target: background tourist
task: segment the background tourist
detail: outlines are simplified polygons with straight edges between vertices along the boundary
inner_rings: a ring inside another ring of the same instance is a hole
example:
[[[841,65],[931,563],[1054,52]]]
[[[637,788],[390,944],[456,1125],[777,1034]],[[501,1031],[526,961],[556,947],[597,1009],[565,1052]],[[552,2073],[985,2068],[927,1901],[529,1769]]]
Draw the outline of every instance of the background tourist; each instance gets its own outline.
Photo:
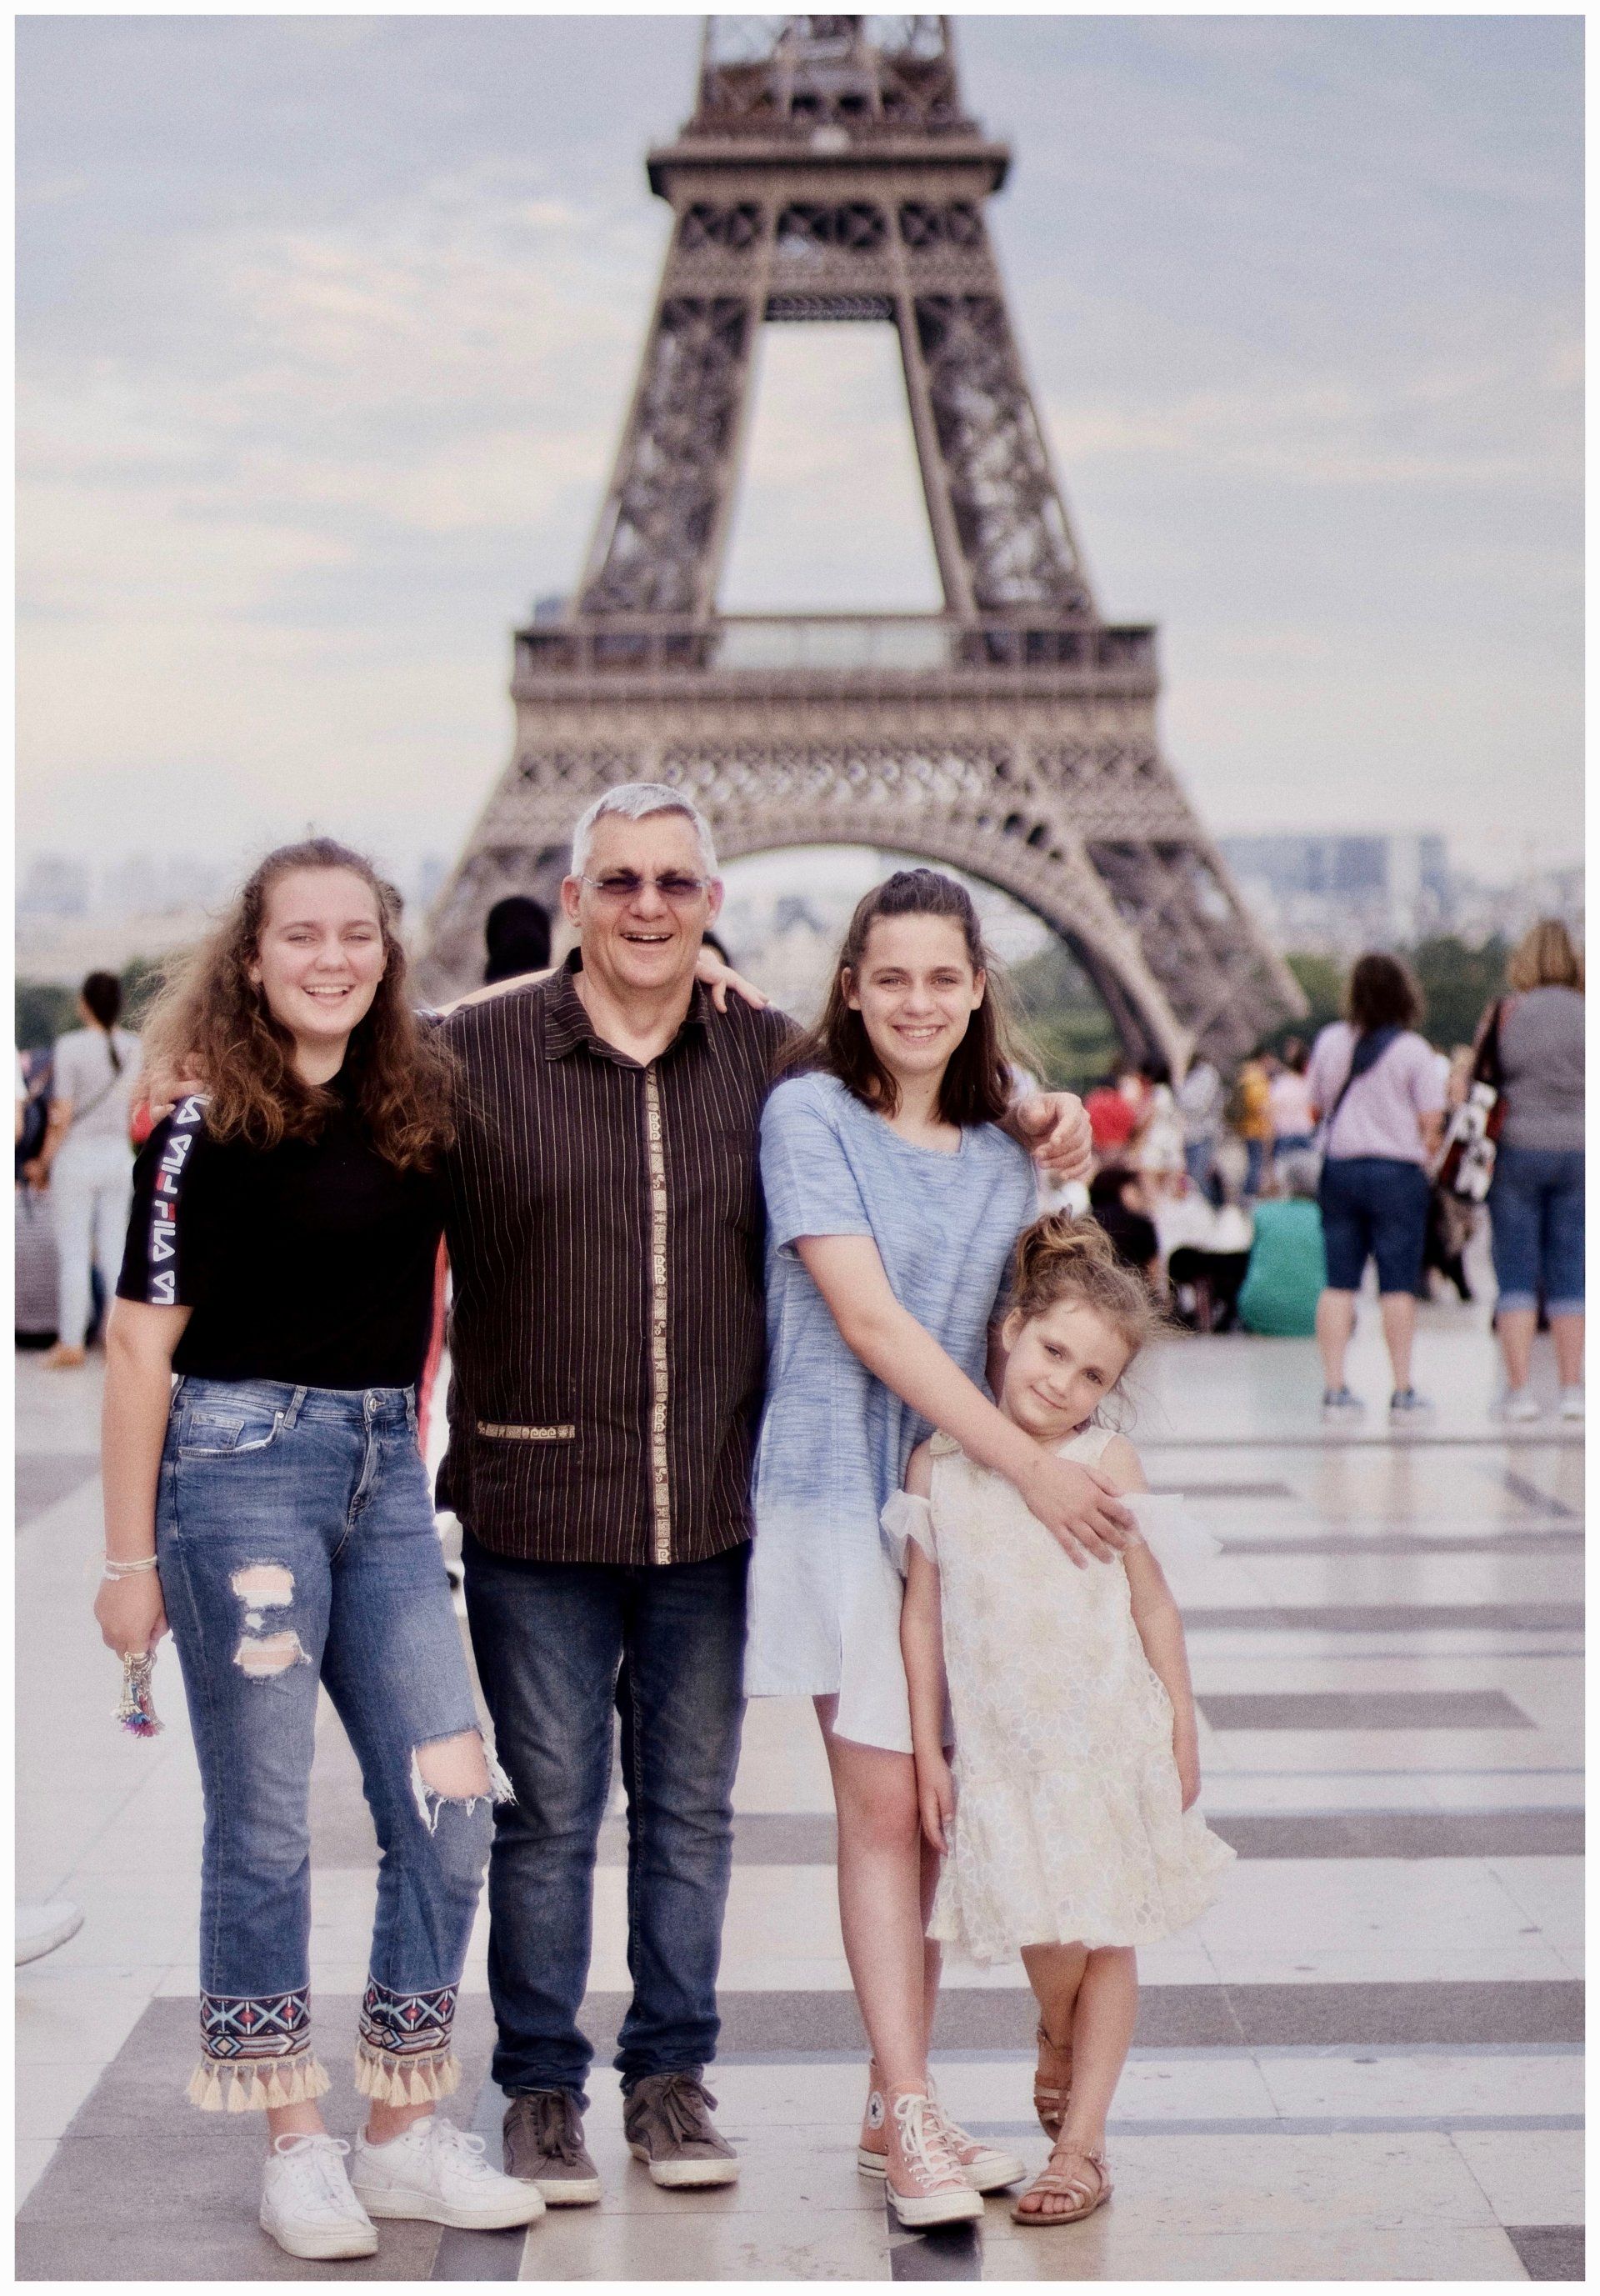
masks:
[[[1179,1185],[1186,1168],[1183,1124],[1170,1083],[1170,1071],[1164,1062],[1151,1058],[1143,1062],[1139,1074],[1145,1091],[1145,1114],[1133,1141],[1128,1160],[1145,1179],[1147,1194],[1153,1199]]]
[[[1212,1182],[1221,1200],[1216,1203],[1192,1187],[1179,1204],[1163,1204],[1161,1228],[1166,1250],[1166,1272],[1177,1318],[1202,1333],[1226,1332],[1235,1326],[1237,1299],[1245,1276],[1252,1237],[1252,1217],[1241,1202],[1238,1177],[1218,1167]],[[1181,1231],[1169,1218],[1174,1212],[1182,1223]]]
[[[1141,1100],[1129,1062],[1118,1061],[1108,1074],[1091,1088],[1083,1102],[1090,1124],[1095,1157],[1101,1161],[1122,1160],[1137,1128]]]
[[[1275,1163],[1275,1185],[1279,1193],[1262,1197],[1252,1209],[1253,1234],[1246,1274],[1238,1298],[1238,1318],[1247,1331],[1264,1336],[1309,1337],[1315,1332],[1317,1303],[1327,1281],[1322,1218],[1317,1199],[1321,1168],[1315,1152],[1301,1148]]]
[[[1097,1172],[1089,1187],[1089,1213],[1110,1239],[1120,1260],[1142,1275],[1153,1294],[1161,1289],[1161,1260],[1159,1234],[1149,1212],[1149,1201],[1143,1175],[1127,1166],[1111,1165]]]
[[[1275,1159],[1311,1151],[1315,1146],[1316,1123],[1306,1078],[1310,1051],[1301,1037],[1286,1038],[1277,1057],[1270,1064],[1268,1094]]]
[[[1430,1193],[1429,1168],[1440,1144],[1443,1096],[1435,1053],[1414,1026],[1421,1013],[1421,995],[1407,969],[1390,954],[1370,953],[1356,961],[1347,988],[1347,1020],[1331,1024],[1316,1039],[1308,1079],[1311,1101],[1323,1128],[1324,1162],[1320,1187],[1328,1283],[1318,1306],[1316,1328],[1324,1368],[1324,1414],[1334,1418],[1359,1414],[1365,1406],[1346,1382],[1345,1364],[1356,1319],[1356,1298],[1369,1259],[1376,1261],[1383,1326],[1392,1373],[1391,1414],[1402,1422],[1432,1407],[1412,1384],[1411,1359]]]
[[[1235,1085],[1235,1134],[1246,1149],[1246,1167],[1242,1193],[1251,1200],[1259,1193],[1266,1162],[1274,1144],[1269,1073],[1265,1059],[1259,1053],[1245,1060],[1238,1070]]]
[[[1223,1128],[1225,1089],[1218,1070],[1210,1060],[1201,1054],[1192,1062],[1176,1095],[1183,1126],[1186,1165],[1194,1187],[1210,1196],[1213,1192],[1216,1148]]]
[[[1556,1358],[1562,1416],[1579,1420],[1584,1414],[1583,1354],[1585,1327],[1584,1089],[1584,964],[1562,922],[1548,919],[1532,927],[1515,949],[1506,971],[1509,993],[1485,1013],[1479,1040],[1497,1030],[1498,1073],[1506,1106],[1489,1200],[1493,1260],[1498,1292],[1496,1327],[1505,1373],[1504,1415],[1514,1422],[1538,1419],[1540,1406],[1528,1390],[1532,1347],[1541,1298],[1547,1312]]]
[[[486,963],[483,979],[486,985],[494,985],[548,969],[551,955],[551,928],[548,910],[530,896],[511,895],[493,904],[485,919]]]
[[[41,1360],[50,1369],[81,1368],[93,1316],[92,1270],[98,1270],[107,1297],[115,1280],[128,1216],[134,1168],[129,1121],[140,1077],[139,1039],[118,1024],[122,1004],[121,983],[111,972],[93,972],[84,980],[77,1005],[84,1026],[60,1037],[53,1054],[53,1094],[44,1145],[24,1175],[34,1186],[50,1188],[59,1259],[58,1341]]]

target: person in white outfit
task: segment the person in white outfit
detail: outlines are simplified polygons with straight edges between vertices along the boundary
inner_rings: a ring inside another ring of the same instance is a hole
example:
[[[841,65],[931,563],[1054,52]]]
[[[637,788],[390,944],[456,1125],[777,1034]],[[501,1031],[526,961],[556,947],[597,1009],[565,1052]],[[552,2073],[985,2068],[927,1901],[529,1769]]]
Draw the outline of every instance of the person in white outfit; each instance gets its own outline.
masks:
[[[1136,1538],[1104,1567],[1076,1569],[1011,1479],[973,1456],[953,1434],[939,1431],[911,1452],[901,1491],[884,1504],[882,1526],[907,1578],[900,1622],[920,1813],[925,1838],[943,1861],[927,1934],[989,1964],[1021,1955],[1040,2009],[1034,2108],[1054,2145],[1048,2166],[1011,2210],[1019,2226],[1040,2229],[1080,2221],[1110,2198],[1105,2125],[1137,2016],[1136,1948],[1170,1936],[1205,1910],[1235,1853],[1201,1819],[1198,1728],[1178,1611],[1147,1539]],[[1161,1319],[1145,1285],[1096,1224],[1052,1215],[1018,1238],[1000,1345],[999,1412],[1045,1456],[1100,1470],[1138,1511],[1153,1505],[1136,1451],[1107,1422],[1124,1374]]]
[[[46,1140],[29,1177],[49,1187],[59,1252],[58,1343],[42,1358],[46,1369],[82,1367],[92,1309],[91,1267],[98,1265],[108,1300],[116,1282],[131,1202],[133,1155],[128,1123],[139,1081],[140,1048],[137,1036],[118,1025],[123,991],[116,975],[98,971],[86,977],[78,1006],[84,1026],[60,1037],[53,1050],[53,1095]]]

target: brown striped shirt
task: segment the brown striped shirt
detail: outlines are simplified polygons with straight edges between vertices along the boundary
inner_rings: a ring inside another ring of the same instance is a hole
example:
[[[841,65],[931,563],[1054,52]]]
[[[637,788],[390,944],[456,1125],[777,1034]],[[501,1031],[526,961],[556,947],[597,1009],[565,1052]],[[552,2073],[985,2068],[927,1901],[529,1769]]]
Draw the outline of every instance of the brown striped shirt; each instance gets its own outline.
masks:
[[[532,1561],[633,1564],[690,1562],[726,1551],[750,1538],[750,1470],[764,1369],[763,1214],[759,1170],[759,1119],[776,1053],[793,1024],[734,997],[721,1015],[697,983],[688,1017],[668,1049],[643,1068],[595,1035],[568,968],[533,987],[460,1009],[443,1024],[464,1074],[459,1141],[447,1167],[447,1234],[454,1278],[450,1440],[438,1496],[494,1552]]]

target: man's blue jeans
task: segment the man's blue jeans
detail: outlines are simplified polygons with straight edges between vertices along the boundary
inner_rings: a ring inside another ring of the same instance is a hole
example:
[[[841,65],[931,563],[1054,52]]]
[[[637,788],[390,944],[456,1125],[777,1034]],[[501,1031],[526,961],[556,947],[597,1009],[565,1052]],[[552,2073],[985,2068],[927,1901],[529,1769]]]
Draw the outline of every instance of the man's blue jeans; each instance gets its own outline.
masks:
[[[498,1807],[489,1873],[489,1987],[498,2028],[492,2077],[508,2093],[562,2087],[580,2098],[593,2050],[577,2023],[591,1958],[593,1866],[611,1779],[613,1715],[620,1710],[622,1767],[628,1815],[628,1964],[634,1988],[614,2060],[626,2088],[645,2075],[703,2068],[713,2057],[718,2028],[715,1988],[732,1854],[732,1791],[739,1749],[748,1546],[702,1562],[663,1566],[531,1563],[493,1554],[468,1535],[464,1542],[467,1606],[479,1674],[516,1801]]]

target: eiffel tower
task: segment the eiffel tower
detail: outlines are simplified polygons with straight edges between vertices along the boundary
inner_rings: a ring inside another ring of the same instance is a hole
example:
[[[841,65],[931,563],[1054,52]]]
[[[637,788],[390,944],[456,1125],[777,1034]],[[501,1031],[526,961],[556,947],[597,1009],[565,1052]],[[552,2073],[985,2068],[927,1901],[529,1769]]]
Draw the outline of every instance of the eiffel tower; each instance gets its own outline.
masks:
[[[1095,603],[1024,373],[986,217],[1011,158],[964,110],[947,17],[708,18],[694,114],[673,144],[647,155],[650,188],[673,208],[672,238],[613,474],[573,600],[514,637],[515,754],[432,911],[422,986],[436,994],[480,978],[484,912],[510,890],[553,900],[576,815],[608,784],[650,778],[684,788],[710,817],[722,857],[820,842],[887,848],[954,865],[1011,893],[1069,942],[1130,1050],[1154,1052],[1179,1074],[1197,1050],[1227,1061],[1305,1005],[1292,977],[1254,926],[1157,742],[1155,630],[1105,622]],[[845,320],[895,326],[944,602],[939,614],[721,615],[716,603],[751,395],[751,358],[760,324]]]

